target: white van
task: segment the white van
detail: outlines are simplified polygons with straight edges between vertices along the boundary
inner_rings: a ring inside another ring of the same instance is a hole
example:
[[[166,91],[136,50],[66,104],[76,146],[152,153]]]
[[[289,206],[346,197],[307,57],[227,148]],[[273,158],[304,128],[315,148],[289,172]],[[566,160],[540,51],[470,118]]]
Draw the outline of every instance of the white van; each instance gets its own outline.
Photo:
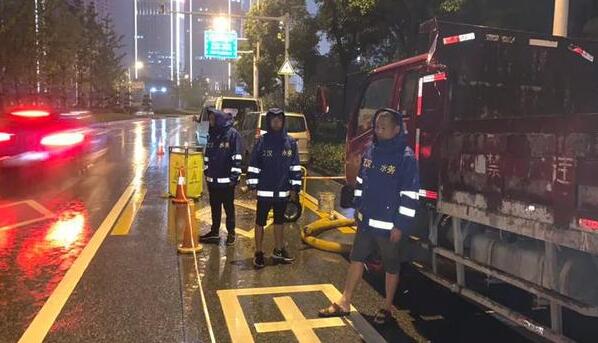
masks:
[[[239,130],[244,120],[247,113],[262,111],[262,105],[260,100],[255,98],[223,96],[220,96],[215,99],[210,99],[204,104],[202,112],[199,117],[194,119],[199,123],[196,132],[197,141],[200,146],[204,146],[207,142],[207,136],[209,127],[206,109],[209,107],[213,107],[218,110],[228,113],[232,116],[234,122],[233,126]]]
[[[288,134],[296,140],[298,144],[300,163],[305,164],[309,162],[310,158],[310,143],[311,137],[304,114],[299,113],[285,112],[285,124]],[[240,133],[245,143],[245,159],[248,159],[258,138],[265,132],[266,128],[265,120],[266,112],[251,112],[246,114],[245,119],[242,124],[240,129]]]

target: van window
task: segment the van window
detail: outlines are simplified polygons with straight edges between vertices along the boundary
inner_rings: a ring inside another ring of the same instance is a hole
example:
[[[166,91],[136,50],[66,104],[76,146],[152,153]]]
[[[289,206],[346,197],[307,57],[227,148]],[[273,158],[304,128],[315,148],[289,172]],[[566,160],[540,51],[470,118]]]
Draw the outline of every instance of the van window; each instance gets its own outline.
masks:
[[[246,112],[258,111],[257,101],[253,100],[233,99],[226,99],[226,98],[222,100],[221,109],[235,109],[239,112]]]
[[[356,135],[360,135],[371,128],[373,116],[376,110],[386,107],[389,107],[392,97],[392,92],[394,84],[394,75],[390,75],[371,81],[368,85],[362,98],[358,114]]]
[[[253,113],[248,113],[243,123],[243,130],[255,130],[256,126],[257,116],[257,114]]]
[[[305,118],[300,116],[285,116],[285,124],[287,132],[292,133],[301,132],[305,132],[306,130]],[[266,130],[266,120],[265,115],[262,115],[260,129],[262,130]]]
[[[285,119],[287,131],[291,133],[296,132],[305,132],[306,130],[305,120],[304,117],[290,116],[289,116],[285,118]]]

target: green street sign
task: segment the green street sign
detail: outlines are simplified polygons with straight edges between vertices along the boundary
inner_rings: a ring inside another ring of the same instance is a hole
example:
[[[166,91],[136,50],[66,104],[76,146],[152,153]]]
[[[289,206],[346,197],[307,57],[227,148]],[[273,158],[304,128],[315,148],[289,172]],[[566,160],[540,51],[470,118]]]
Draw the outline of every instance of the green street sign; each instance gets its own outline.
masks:
[[[236,59],[238,56],[238,48],[237,33],[234,31],[204,31],[204,55],[206,58],[225,59]]]

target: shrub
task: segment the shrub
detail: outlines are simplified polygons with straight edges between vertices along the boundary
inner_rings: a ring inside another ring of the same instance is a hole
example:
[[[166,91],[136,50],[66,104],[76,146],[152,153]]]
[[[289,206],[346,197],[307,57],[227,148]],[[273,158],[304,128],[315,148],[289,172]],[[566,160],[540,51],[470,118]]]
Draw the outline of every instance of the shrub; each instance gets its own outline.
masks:
[[[323,143],[313,143],[311,147],[311,157],[312,161],[311,163],[314,167],[332,175],[342,175],[344,172],[345,148],[345,144]]]

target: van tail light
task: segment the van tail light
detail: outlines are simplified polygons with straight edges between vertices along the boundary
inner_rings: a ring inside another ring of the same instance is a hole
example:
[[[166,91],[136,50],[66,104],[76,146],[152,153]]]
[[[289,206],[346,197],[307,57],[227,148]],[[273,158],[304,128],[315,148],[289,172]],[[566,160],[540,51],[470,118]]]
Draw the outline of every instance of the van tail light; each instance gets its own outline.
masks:
[[[0,142],[5,142],[11,140],[11,138],[13,135],[13,134],[2,132],[0,132]]]
[[[56,133],[48,135],[42,138],[41,143],[42,145],[52,147],[65,147],[75,145],[83,142],[84,138],[84,134],[79,132],[62,132],[60,133]]]
[[[311,134],[308,128],[306,131],[307,141],[310,142],[311,140]]]

